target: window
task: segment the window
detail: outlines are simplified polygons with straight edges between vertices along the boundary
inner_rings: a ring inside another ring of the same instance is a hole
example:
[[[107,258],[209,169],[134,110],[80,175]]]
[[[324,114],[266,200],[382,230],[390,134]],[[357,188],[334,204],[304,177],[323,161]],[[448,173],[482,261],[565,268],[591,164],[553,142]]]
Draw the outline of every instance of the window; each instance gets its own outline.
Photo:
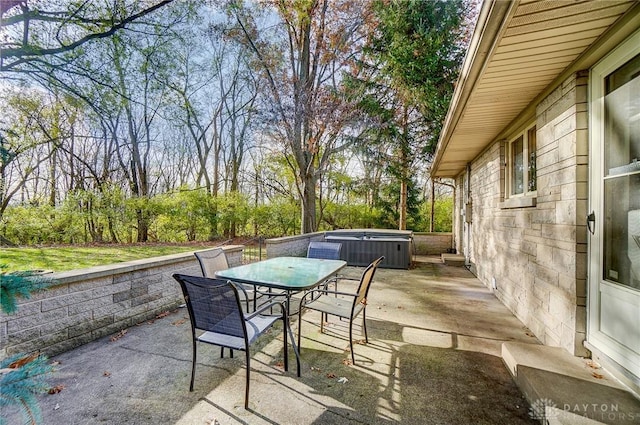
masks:
[[[510,197],[526,195],[534,196],[537,187],[536,166],[536,127],[532,126],[507,144],[507,161],[508,177],[506,180],[507,189],[505,192]]]

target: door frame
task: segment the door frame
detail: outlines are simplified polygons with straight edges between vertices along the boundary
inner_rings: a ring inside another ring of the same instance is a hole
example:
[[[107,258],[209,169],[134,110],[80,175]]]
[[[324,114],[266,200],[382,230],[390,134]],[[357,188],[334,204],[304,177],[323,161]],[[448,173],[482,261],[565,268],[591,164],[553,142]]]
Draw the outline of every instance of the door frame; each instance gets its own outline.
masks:
[[[588,275],[587,286],[588,290],[587,319],[587,343],[594,348],[632,375],[635,381],[640,382],[640,355],[601,331],[600,315],[601,311],[600,296],[601,288],[609,291],[613,289],[629,295],[638,296],[637,291],[617,285],[602,282],[603,254],[601,250],[603,234],[604,201],[603,197],[604,157],[604,122],[603,118],[604,106],[604,79],[622,65],[640,53],[640,29],[616,47],[590,69],[589,88],[589,99],[590,103],[589,114],[589,211],[594,211],[596,216],[593,234],[589,234]]]

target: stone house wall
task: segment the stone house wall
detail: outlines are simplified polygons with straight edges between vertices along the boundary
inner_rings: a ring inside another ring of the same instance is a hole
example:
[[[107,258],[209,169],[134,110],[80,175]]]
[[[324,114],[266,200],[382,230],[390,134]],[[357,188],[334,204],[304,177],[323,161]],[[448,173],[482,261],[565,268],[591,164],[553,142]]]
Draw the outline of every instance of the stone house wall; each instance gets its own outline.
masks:
[[[179,285],[171,276],[175,273],[201,275],[201,270],[192,252],[51,274],[47,276],[57,283],[44,291],[34,294],[28,299],[21,299],[16,313],[11,315],[0,313],[0,358],[21,352],[39,351],[50,356],[72,349],[96,339],[116,333],[129,327],[153,318],[163,312],[174,309],[184,302]],[[242,260],[242,247],[227,247],[226,251],[230,265],[240,265]]]
[[[505,141],[496,141],[471,163],[471,181],[472,217],[470,249],[470,260],[478,277],[546,345],[562,347],[574,355],[586,355],[588,351],[582,346],[586,336],[586,297],[587,241],[586,217],[588,202],[588,144],[587,95],[588,73],[580,72],[567,79],[536,106],[537,146],[537,194],[534,206],[506,208],[504,200],[505,158]],[[464,177],[460,175],[456,181],[458,193],[462,194]]]

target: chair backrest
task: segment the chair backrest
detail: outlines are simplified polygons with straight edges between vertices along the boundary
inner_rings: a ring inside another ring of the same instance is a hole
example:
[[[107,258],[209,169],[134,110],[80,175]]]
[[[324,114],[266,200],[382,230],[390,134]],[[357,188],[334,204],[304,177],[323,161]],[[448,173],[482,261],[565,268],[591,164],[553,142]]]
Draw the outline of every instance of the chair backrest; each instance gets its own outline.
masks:
[[[307,258],[328,259],[332,259],[339,260],[341,251],[342,243],[330,242],[311,241],[309,244],[307,254]]]
[[[213,279],[204,277],[176,274],[172,275],[179,283],[181,287],[189,313],[193,332],[196,329],[214,332],[239,337],[245,337],[246,333],[244,318],[241,307],[240,300],[237,290],[231,282],[221,279]]]
[[[384,256],[382,256],[372,262],[364,271],[361,277],[358,290],[358,294],[354,301],[353,307],[355,308],[359,304],[361,303],[366,305],[366,300],[371,283],[372,283],[375,272],[379,264],[384,260]]]
[[[194,254],[198,261],[203,275],[205,277],[214,278],[217,271],[228,269],[229,267],[226,255],[223,249],[219,248],[208,250],[195,252]]]

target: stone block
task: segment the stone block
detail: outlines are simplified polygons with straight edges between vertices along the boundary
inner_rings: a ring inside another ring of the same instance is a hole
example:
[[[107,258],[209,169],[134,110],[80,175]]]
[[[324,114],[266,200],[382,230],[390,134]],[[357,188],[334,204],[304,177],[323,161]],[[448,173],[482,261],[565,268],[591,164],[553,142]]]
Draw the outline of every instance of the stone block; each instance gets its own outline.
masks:
[[[549,173],[551,167],[551,171],[556,170],[556,165],[559,160],[559,152],[556,148],[547,152],[543,152],[538,154],[536,160],[536,166],[539,174],[545,174]]]
[[[80,292],[72,292],[62,296],[54,297],[42,300],[42,304],[41,308],[43,312],[60,308],[65,307],[69,305],[82,303],[87,301],[91,299],[92,295],[91,291],[84,291]]]
[[[69,290],[69,284],[56,284],[49,286],[46,290],[35,292],[30,294],[29,302],[39,301],[50,298],[66,295]]]
[[[554,291],[550,293],[549,314],[555,318],[558,323],[573,323],[575,318],[575,303],[567,299],[567,294],[560,291]]]
[[[94,310],[103,307],[113,304],[112,296],[100,297],[102,298],[93,299],[83,303],[71,305],[68,307],[69,313],[67,313],[71,316],[85,312]]]
[[[95,279],[83,280],[74,283],[70,285],[69,292],[80,292],[111,285],[115,282],[113,282],[113,276],[107,276]]]
[[[158,300],[162,298],[162,294],[160,293],[157,293],[153,294],[145,294],[131,299],[131,306],[134,307],[140,305],[147,304],[153,301]]]
[[[100,339],[107,336],[112,336],[117,334],[121,331],[128,328],[132,325],[130,320],[125,320],[125,321],[110,323],[109,325],[98,328],[91,331],[91,336],[92,340]],[[126,335],[123,337],[126,338]]]
[[[125,315],[131,304],[129,299],[119,303],[113,303],[109,305],[99,308],[97,308],[92,311],[92,315],[94,319],[99,318],[105,316],[111,316],[116,317],[124,311]]]
[[[127,281],[133,281],[147,277],[150,273],[148,269],[143,269],[141,270],[136,270],[132,272],[129,272],[116,275],[112,278],[114,283],[119,283]]]
[[[53,321],[67,317],[67,307],[64,307],[30,316],[26,316],[18,319],[9,321],[7,329],[10,335],[16,332],[24,331],[29,328],[37,327],[41,323],[51,321]]]
[[[564,274],[560,274],[559,277],[559,282],[558,287],[564,291],[568,293],[575,293],[576,287],[576,280],[574,276]]]
[[[85,334],[76,337],[67,339],[51,345],[42,349],[43,354],[50,356],[54,356],[61,353],[68,351],[85,344],[90,342],[93,340],[90,334]]]
[[[543,281],[550,285],[554,286],[558,286],[558,272],[550,268],[544,266],[540,264],[536,264],[534,267],[534,272],[538,279]]]
[[[575,251],[560,249],[556,247],[552,248],[553,256],[553,268],[561,274],[571,276],[575,276],[576,268],[576,255]]]
[[[4,321],[8,321],[15,320],[20,318],[39,314],[42,308],[41,305],[41,301],[36,301],[34,302],[26,302],[18,304],[18,310],[14,313],[10,315],[4,313],[0,313],[0,320]]]
[[[560,201],[556,203],[556,210],[555,223],[560,224],[576,224],[576,202],[573,200],[569,200],[567,201]]]
[[[542,264],[551,264],[553,257],[553,251],[549,246],[541,244],[536,244],[537,250],[536,255],[537,263]]]
[[[7,339],[6,343],[10,345],[15,345],[24,343],[28,341],[33,340],[40,337],[40,328],[35,327],[24,330],[11,332],[11,333]]]
[[[87,321],[77,325],[69,327],[68,330],[70,337],[75,337],[83,334],[92,333],[94,330],[102,328],[109,325],[114,322],[113,314],[96,319]]]
[[[116,293],[124,291],[131,288],[131,283],[127,281],[115,283],[92,289],[90,293],[92,298],[99,298],[105,296],[112,295]]]

